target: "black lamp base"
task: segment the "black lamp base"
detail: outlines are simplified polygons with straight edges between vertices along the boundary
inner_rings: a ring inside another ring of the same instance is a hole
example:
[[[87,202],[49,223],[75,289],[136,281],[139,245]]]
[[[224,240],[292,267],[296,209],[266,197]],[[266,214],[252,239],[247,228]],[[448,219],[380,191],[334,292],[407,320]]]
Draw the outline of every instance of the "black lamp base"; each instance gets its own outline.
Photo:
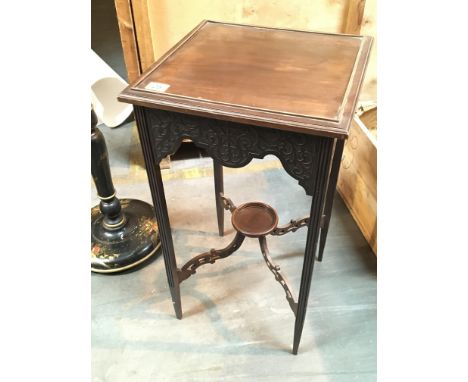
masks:
[[[119,227],[115,228],[106,227],[103,223],[104,215],[100,212],[99,205],[91,208],[91,271],[99,273],[114,273],[126,270],[135,267],[155,255],[160,246],[159,233],[152,206],[142,201],[133,199],[120,199],[122,214],[125,218],[125,222]]]

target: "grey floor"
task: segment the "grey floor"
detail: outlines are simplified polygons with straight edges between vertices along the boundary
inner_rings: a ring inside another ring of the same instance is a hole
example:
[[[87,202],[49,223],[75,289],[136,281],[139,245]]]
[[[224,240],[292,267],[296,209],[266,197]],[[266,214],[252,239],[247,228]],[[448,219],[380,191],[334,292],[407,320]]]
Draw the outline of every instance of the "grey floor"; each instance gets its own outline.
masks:
[[[215,381],[223,380],[314,381],[376,381],[376,260],[341,199],[337,195],[323,263],[316,263],[299,356],[291,355],[294,324],[294,317],[284,296],[284,292],[266,266],[255,239],[247,239],[240,250],[230,257],[200,268],[196,274],[184,282],[181,287],[184,318],[178,321],[174,315],[161,256],[141,270],[121,275],[92,275],[92,367],[93,381]],[[170,170],[165,170],[165,185],[176,253],[179,265],[195,255],[212,247],[220,248],[232,240],[233,234],[228,215],[225,220],[226,236],[220,239],[217,232],[210,159],[206,158],[174,160]],[[307,215],[311,200],[290,176],[275,166],[276,158],[268,156],[264,161],[254,160],[246,169],[225,171],[225,192],[237,204],[252,200],[264,201],[277,209],[282,223]],[[113,130],[100,126],[107,140],[118,196],[151,200],[144,169],[134,172],[133,151],[139,149],[131,123]],[[270,253],[297,292],[299,285],[306,230],[269,239]],[[92,204],[97,202],[93,189]]]

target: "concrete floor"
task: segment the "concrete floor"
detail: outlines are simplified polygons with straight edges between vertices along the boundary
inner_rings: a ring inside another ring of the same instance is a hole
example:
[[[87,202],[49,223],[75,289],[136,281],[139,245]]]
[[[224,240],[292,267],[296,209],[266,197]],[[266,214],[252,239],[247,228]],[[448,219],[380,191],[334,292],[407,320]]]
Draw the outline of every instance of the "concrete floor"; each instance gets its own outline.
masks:
[[[114,276],[92,274],[92,367],[93,381],[196,381],[243,380],[343,382],[376,380],[376,260],[340,197],[336,196],[324,261],[316,264],[299,355],[291,355],[294,324],[294,317],[285,298],[283,290],[265,265],[256,240],[247,238],[241,249],[230,257],[200,268],[197,273],[181,285],[184,319],[175,319],[161,255],[141,270]],[[226,212],[226,235],[221,239],[217,234],[211,161],[207,158],[174,160],[170,170],[165,170],[165,186],[175,248],[179,266],[195,255],[213,247],[221,248],[233,238],[233,232]],[[266,202],[277,209],[282,223],[308,214],[311,200],[290,176],[282,170],[276,158],[268,157],[262,161],[256,160],[243,169],[225,171],[225,193],[237,204],[253,200]],[[150,202],[151,197],[134,130],[131,123],[113,130],[100,126],[106,137],[118,196],[138,198]],[[270,253],[297,292],[299,287],[306,229],[285,236],[269,238]],[[93,189],[92,204],[98,203]]]

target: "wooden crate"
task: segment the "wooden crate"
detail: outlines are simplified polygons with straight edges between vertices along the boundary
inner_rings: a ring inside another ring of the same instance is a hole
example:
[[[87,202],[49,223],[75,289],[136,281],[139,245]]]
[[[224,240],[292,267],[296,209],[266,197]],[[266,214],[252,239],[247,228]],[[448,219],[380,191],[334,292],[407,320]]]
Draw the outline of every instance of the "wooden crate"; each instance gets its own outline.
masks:
[[[339,193],[343,199],[364,236],[373,250],[374,254],[377,254],[377,156],[376,133],[376,122],[377,108],[366,112],[360,117],[356,115],[353,119],[349,137],[345,145],[337,188]]]

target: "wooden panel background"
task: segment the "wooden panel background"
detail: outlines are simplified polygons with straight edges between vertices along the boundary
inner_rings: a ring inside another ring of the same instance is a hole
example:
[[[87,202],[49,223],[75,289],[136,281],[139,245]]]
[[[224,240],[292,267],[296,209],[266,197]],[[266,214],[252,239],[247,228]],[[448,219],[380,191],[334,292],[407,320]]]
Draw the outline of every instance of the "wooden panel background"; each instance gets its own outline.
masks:
[[[376,141],[362,122],[356,115],[352,122],[349,137],[345,144],[341,168],[337,186],[339,192],[364,236],[373,250],[374,254],[377,254],[377,148]]]
[[[372,51],[371,49],[369,60],[364,82],[360,96],[360,100],[365,102],[370,101],[377,101],[377,23],[376,19],[377,13],[377,0],[366,0],[364,10],[360,32],[355,32],[359,34],[371,36],[374,37]]]
[[[136,21],[135,24],[135,30],[137,38],[141,69],[143,72],[154,62],[155,58],[153,50],[152,35],[150,18],[151,14],[149,10],[149,0],[131,0],[133,10],[133,14]]]
[[[130,0],[115,0],[115,5],[118,23],[126,68],[129,82],[135,81],[138,77],[141,71],[137,46],[136,35],[134,27],[134,20]]]

